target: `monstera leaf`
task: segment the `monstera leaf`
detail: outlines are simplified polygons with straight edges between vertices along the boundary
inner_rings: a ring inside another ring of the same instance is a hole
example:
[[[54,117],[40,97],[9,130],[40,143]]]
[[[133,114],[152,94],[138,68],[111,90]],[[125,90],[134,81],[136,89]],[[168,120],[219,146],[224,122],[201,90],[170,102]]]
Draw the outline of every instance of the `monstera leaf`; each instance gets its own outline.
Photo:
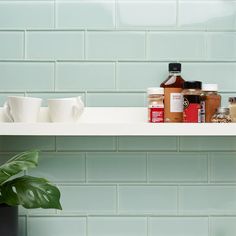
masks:
[[[27,151],[29,152],[24,152],[17,155],[12,158],[6,162],[6,163],[1,166],[0,167],[0,185],[10,178],[11,177],[17,174],[22,171],[26,170],[29,168],[33,168],[37,166],[38,160],[38,152],[36,151]]]
[[[21,205],[26,208],[30,209],[35,208],[43,208],[48,209],[46,208],[62,209],[60,203],[60,193],[57,187],[49,183],[46,179],[33,177],[29,176],[23,176],[10,181],[4,183],[0,188],[0,192],[1,194],[0,199],[0,203],[5,203],[12,206]]]

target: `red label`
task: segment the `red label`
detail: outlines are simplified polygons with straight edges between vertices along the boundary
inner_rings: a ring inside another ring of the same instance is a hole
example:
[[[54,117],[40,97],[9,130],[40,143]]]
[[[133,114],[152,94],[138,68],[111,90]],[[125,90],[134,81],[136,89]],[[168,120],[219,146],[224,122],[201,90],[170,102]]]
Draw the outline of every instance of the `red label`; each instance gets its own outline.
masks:
[[[164,121],[164,108],[149,108],[148,112],[149,114],[149,122],[152,123],[163,123]]]
[[[186,123],[201,123],[201,108],[200,104],[194,103],[190,103],[184,108],[183,117],[183,121]]]

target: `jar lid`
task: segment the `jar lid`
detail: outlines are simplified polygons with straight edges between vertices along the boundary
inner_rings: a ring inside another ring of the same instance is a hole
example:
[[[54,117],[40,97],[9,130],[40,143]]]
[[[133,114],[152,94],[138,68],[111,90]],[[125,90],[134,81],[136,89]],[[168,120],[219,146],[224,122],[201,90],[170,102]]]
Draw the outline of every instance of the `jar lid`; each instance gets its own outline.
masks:
[[[169,72],[181,72],[181,63],[169,63]]]
[[[202,87],[202,82],[200,81],[185,81],[183,85],[183,88],[186,89],[201,89]]]
[[[228,114],[230,111],[230,109],[226,107],[221,107],[217,108],[217,113],[224,113]]]
[[[229,97],[229,102],[232,103],[236,103],[236,97]]]
[[[218,84],[203,84],[202,86],[202,90],[205,91],[218,91]]]
[[[158,94],[163,95],[164,93],[164,88],[160,87],[152,87],[147,89],[147,93],[151,95]]]

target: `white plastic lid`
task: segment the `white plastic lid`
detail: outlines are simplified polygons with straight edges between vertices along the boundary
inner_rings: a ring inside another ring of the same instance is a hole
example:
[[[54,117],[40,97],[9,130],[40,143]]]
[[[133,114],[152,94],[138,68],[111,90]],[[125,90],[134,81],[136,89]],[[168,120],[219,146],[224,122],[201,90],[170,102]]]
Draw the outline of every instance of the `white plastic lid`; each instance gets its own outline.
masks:
[[[151,95],[154,94],[162,94],[160,95],[164,94],[164,88],[160,87],[151,87],[153,88],[148,88],[147,91],[147,93]]]
[[[205,91],[218,91],[218,84],[203,84],[202,86],[202,90]]]

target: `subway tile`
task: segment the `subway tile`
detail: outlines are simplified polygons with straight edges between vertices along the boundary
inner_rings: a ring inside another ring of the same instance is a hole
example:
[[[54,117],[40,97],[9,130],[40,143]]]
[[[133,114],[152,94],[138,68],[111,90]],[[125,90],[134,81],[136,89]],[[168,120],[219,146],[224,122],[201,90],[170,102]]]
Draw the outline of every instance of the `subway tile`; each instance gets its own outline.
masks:
[[[177,141],[176,137],[119,137],[118,148],[119,150],[124,151],[163,151],[167,150],[172,151],[177,150]]]
[[[179,187],[179,210],[180,214],[201,214],[210,215],[208,214],[216,215],[220,214],[229,215],[236,213],[236,186],[221,186],[187,186]]]
[[[26,217],[19,216],[21,217],[17,218],[19,219],[18,222],[18,234],[21,236],[26,236],[27,235],[26,232]]]
[[[60,28],[98,28],[96,27],[103,28],[111,28],[115,26],[115,12],[114,8],[115,4],[114,1],[109,2],[103,1],[93,1],[71,2],[57,2],[57,27]]]
[[[160,85],[165,79],[168,75],[168,67],[167,63],[141,62],[131,62],[127,63],[118,63],[117,69],[118,73],[117,78],[117,87],[122,90],[123,89],[136,90],[140,90],[140,89],[144,91],[149,87],[156,87]]]
[[[158,235],[165,236],[187,235],[189,236],[209,236],[208,233],[208,220],[207,218],[199,217],[168,217],[152,217],[154,218],[150,218],[150,226],[149,230],[150,232],[150,236],[160,236]]]
[[[146,94],[142,93],[124,93],[121,92],[117,93],[87,93],[86,99],[87,103],[87,106],[94,107],[141,107],[145,106],[145,100]]]
[[[211,171],[210,180],[213,182],[236,182],[236,175],[235,171],[236,165],[236,158],[235,153],[212,153],[211,156]]]
[[[0,28],[7,29],[36,29],[41,28],[48,29],[54,27],[54,6],[53,2],[31,2],[23,1],[21,2],[0,2]]]
[[[146,27],[161,27],[176,26],[176,1],[146,1],[138,2],[140,1],[135,2],[129,1],[123,2],[125,1],[118,1],[117,7],[118,9],[118,27],[139,27],[137,26]]]
[[[210,224],[211,232],[210,236],[218,236],[222,235],[227,236],[234,236],[236,233],[236,217],[211,217],[210,220]]]
[[[55,144],[54,137],[32,136],[23,136],[25,137],[17,136],[1,136],[0,139],[0,151],[4,152],[13,151],[23,151],[35,149],[41,151],[51,151],[55,150]]]
[[[79,63],[76,62],[72,63],[58,63],[57,70],[56,87],[56,91],[61,91],[92,90],[96,90],[101,89],[99,90],[114,89],[115,87],[115,80],[114,75],[115,67],[113,63],[85,62]]]
[[[235,93],[221,93],[221,106],[224,107],[228,107],[229,103],[229,97],[235,97]]]
[[[236,149],[236,138],[234,137],[230,137],[219,136],[215,137],[181,137],[180,140],[180,150],[183,151],[235,151]]]
[[[206,182],[208,178],[207,176],[208,174],[207,154],[181,153],[150,153],[148,161],[148,180],[152,182]]]
[[[68,213],[92,214],[114,214],[116,210],[116,186],[60,186],[61,196],[61,203],[63,207],[61,214]]]
[[[177,187],[173,186],[120,186],[119,189],[119,205],[118,203],[119,209],[119,213],[124,214],[177,214]]]
[[[145,218],[143,217],[89,217],[88,220],[88,235],[91,236],[116,236],[120,235],[125,236],[147,236],[147,222]]]
[[[70,153],[43,153],[41,154],[40,155],[39,164],[37,168],[35,169],[29,170],[29,174],[32,175],[40,177],[46,178],[53,182],[84,182],[85,180],[85,155],[80,153],[76,154]]]
[[[149,34],[148,53],[148,58],[152,60],[204,60],[205,56],[205,37],[204,33],[198,33],[194,32],[190,33],[182,32],[183,33],[171,32],[170,33],[164,32],[152,32]]]
[[[29,91],[53,91],[54,83],[54,68],[53,63],[39,62],[41,63],[35,62],[0,62],[0,66],[1,86],[0,91],[6,92],[7,91],[20,91],[24,92]]]
[[[116,150],[116,145],[115,138],[113,137],[93,137],[85,136],[83,137],[57,137],[56,142],[56,147],[58,151],[112,151]]]
[[[53,236],[57,235],[58,236],[66,236],[64,235],[73,236],[85,236],[86,234],[86,219],[81,217],[29,217],[28,222],[29,222],[28,231],[28,236],[43,236],[41,235]]]
[[[179,26],[185,28],[195,29],[226,30],[235,30],[236,26],[235,20],[236,10],[236,1],[223,1],[217,0],[215,1],[180,1],[179,6]],[[192,13],[194,8],[194,14]]]
[[[131,182],[135,181],[136,182],[142,182],[146,181],[146,155],[143,153],[87,153],[87,177],[89,182]]]
[[[145,33],[141,32],[123,32],[112,32],[88,32],[87,37],[87,59],[99,59],[108,60],[106,59],[115,60],[131,60],[131,59],[135,60],[144,59],[145,57]]]
[[[63,59],[83,59],[84,53],[84,37],[83,32],[71,32],[63,31],[65,32],[57,31],[42,31],[38,32],[27,32],[27,48],[26,50],[27,54],[27,58],[32,59],[58,59],[56,60]]]
[[[0,59],[22,59],[24,55],[23,47],[24,45],[24,34],[21,32],[0,32]]]
[[[236,58],[236,34],[234,33],[229,33],[225,32],[223,33],[209,33],[207,36],[207,59],[216,61],[219,60],[235,60]]]

